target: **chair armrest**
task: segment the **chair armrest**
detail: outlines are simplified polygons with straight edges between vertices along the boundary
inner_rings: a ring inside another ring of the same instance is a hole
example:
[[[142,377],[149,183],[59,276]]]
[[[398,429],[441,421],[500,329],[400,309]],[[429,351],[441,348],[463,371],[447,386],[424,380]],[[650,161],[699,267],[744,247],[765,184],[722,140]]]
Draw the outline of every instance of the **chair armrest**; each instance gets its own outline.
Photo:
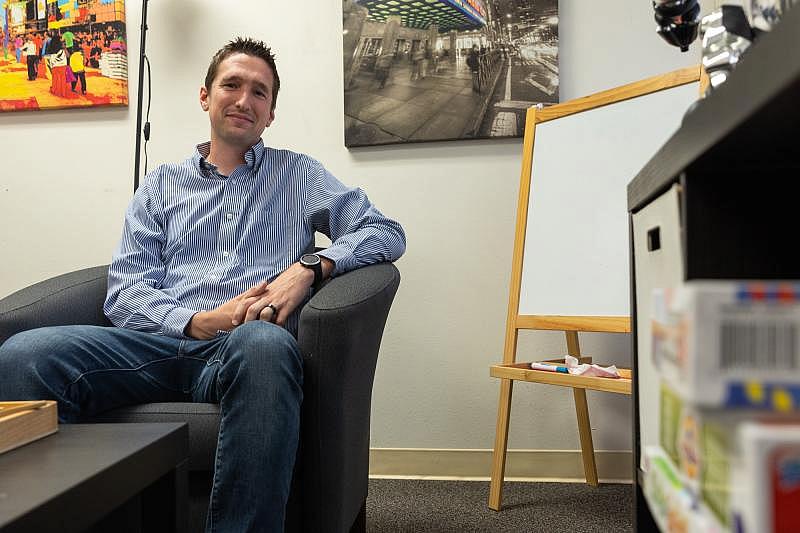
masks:
[[[298,334],[298,342],[304,357],[304,392],[302,427],[302,509],[314,509],[313,513],[303,513],[303,531],[348,531],[366,498],[368,476],[370,411],[372,390],[379,347],[390,307],[400,282],[400,274],[392,263],[382,263],[362,268],[331,279],[306,305],[301,313]]]
[[[111,326],[102,309],[106,295],[108,265],[83,269],[54,277],[24,288],[0,300],[0,343],[19,332],[40,327],[62,325],[74,325],[81,324]]]

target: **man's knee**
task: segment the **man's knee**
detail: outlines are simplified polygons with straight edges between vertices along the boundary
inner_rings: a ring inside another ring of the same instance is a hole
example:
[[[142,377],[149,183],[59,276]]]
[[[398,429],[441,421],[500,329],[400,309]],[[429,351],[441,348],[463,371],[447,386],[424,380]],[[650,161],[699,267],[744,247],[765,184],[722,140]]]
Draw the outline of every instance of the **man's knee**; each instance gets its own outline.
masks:
[[[0,346],[0,360],[13,360],[21,363],[30,364],[40,363],[61,359],[60,355],[74,348],[76,343],[90,335],[93,326],[56,326],[33,329],[17,333]]]
[[[54,358],[57,354],[57,338],[53,333],[51,328],[42,328],[22,332],[15,335],[6,340],[0,347],[0,399],[9,399],[13,396],[19,399],[26,399],[31,394],[42,394],[46,391],[44,387],[45,377],[50,373],[48,369],[53,366]]]
[[[230,362],[247,368],[256,373],[263,372],[268,372],[279,369],[298,375],[302,375],[302,359],[296,340],[286,329],[264,321],[251,321],[240,326],[230,333],[229,341],[232,357]]]
[[[8,339],[0,347],[0,368],[9,367],[27,367],[35,363],[53,353],[53,336],[49,332],[50,328],[40,328],[21,332],[14,335]],[[0,375],[5,375],[1,371]]]
[[[264,321],[251,321],[240,326],[230,333],[231,341],[253,350],[268,349],[271,347],[292,351],[299,354],[296,342],[294,338],[286,329]]]

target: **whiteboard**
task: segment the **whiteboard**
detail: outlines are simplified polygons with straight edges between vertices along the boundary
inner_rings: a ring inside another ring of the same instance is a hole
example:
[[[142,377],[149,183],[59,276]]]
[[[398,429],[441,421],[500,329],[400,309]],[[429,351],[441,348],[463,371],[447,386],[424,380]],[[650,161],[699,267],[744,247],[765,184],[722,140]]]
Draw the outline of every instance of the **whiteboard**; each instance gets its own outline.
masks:
[[[678,128],[685,110],[698,98],[699,90],[695,82],[537,124],[535,128],[530,191],[522,270],[519,315],[612,316],[628,316],[630,312],[629,289],[629,230],[627,206],[627,185]]]

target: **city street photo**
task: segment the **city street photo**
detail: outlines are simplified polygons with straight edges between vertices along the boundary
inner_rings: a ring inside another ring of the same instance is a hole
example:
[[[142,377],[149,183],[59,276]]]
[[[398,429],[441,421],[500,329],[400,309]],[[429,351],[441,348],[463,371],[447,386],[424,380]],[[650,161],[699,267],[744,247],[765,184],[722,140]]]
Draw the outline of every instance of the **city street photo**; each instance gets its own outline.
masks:
[[[526,110],[533,105],[558,103],[559,94],[558,59],[558,0],[343,0],[343,41],[345,144],[349,147],[446,140],[522,137]]]

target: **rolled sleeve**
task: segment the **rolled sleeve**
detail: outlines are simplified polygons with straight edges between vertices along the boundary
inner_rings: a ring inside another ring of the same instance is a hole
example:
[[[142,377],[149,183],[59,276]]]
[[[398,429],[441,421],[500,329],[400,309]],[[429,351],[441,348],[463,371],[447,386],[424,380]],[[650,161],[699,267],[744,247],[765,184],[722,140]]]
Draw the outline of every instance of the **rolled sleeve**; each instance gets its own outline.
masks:
[[[181,307],[176,307],[167,314],[162,325],[162,331],[164,335],[177,338],[188,338],[185,334],[185,329],[189,322],[197,311]]]
[[[317,162],[314,184],[310,189],[307,208],[311,225],[316,230],[328,236],[332,240],[332,245],[319,254],[335,262],[334,276],[371,264],[387,261],[395,261],[404,253],[406,245],[405,233],[399,223],[383,215],[371,202],[363,190],[345,186]]]
[[[165,267],[161,259],[164,242],[164,230],[153,179],[149,179],[140,187],[127,210],[122,238],[109,268],[108,291],[104,306],[104,313],[115,326],[184,339],[184,328],[195,312],[182,306],[179,301],[159,289],[165,274]]]

